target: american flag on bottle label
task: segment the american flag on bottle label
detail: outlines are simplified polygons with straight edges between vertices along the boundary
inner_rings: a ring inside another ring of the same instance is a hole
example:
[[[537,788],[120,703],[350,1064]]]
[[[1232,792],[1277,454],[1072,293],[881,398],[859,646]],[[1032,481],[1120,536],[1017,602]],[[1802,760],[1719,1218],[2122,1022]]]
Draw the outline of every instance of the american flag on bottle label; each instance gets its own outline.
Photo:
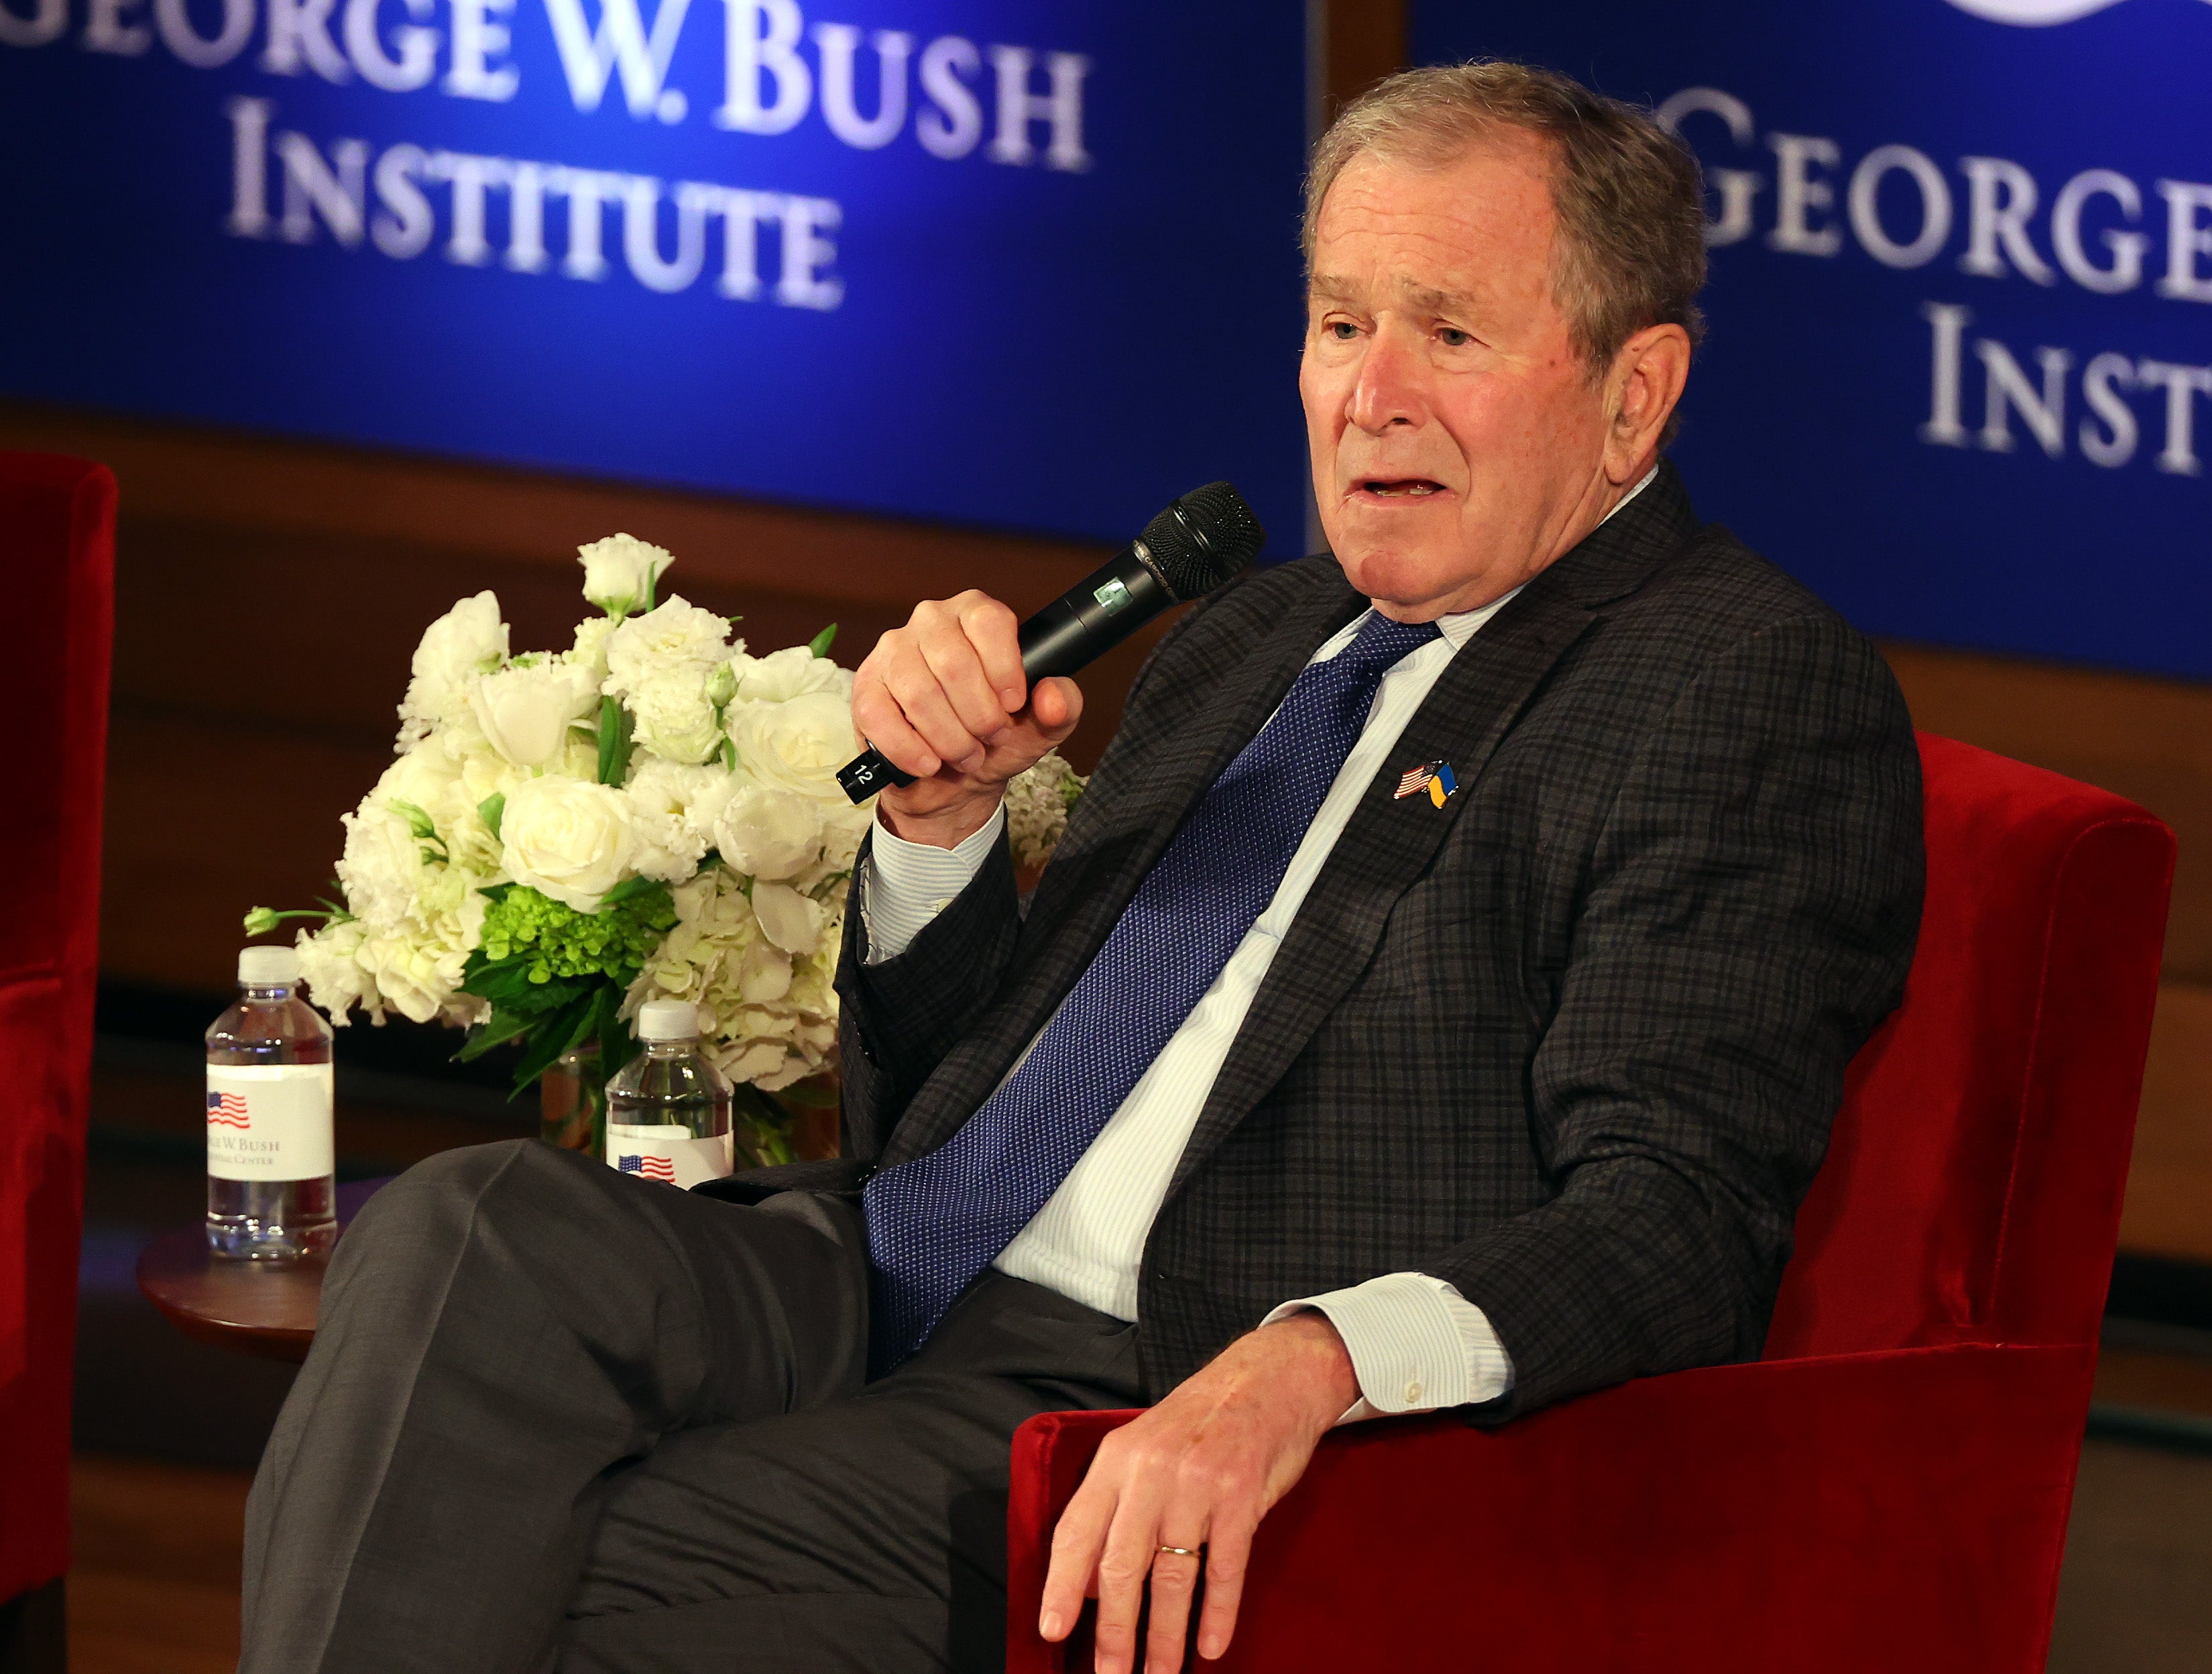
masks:
[[[211,1177],[236,1180],[287,1181],[325,1178],[333,1173],[333,1068],[326,1064],[206,1066],[207,1167]]]
[[[649,1126],[608,1123],[604,1160],[617,1172],[686,1189],[707,1180],[722,1178],[733,1172],[733,1139],[729,1134],[707,1138],[693,1137],[684,1128],[664,1125]]]

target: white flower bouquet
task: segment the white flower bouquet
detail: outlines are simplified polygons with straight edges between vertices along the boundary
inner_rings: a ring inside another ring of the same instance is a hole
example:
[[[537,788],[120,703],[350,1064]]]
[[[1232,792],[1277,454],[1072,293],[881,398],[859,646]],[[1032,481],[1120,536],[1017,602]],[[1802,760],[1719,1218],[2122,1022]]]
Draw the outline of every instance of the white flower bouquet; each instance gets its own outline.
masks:
[[[422,636],[401,713],[397,758],[345,824],[337,900],[306,914],[254,909],[246,928],[264,934],[287,916],[323,920],[297,939],[311,996],[339,1024],[356,1007],[380,1025],[389,1013],[468,1027],[462,1059],[516,1042],[518,1091],[580,1048],[598,1047],[586,1081],[596,1140],[606,1076],[635,1053],[627,1025],[644,1000],[682,996],[700,1006],[704,1049],[740,1092],[739,1141],[762,1161],[788,1158],[788,1117],[775,1097],[836,1068],[837,1004],[832,984],[851,870],[872,809],[850,805],[834,776],[855,747],[848,701],[854,676],[828,659],[834,624],[809,644],[752,656],[726,618],[655,592],[672,555],[625,534],[581,547],[586,598],[604,613],[580,624],[568,650],[512,654],[497,599],[489,590],[459,602]],[[1042,861],[1070,799],[1064,763],[1029,789],[1028,859]]]

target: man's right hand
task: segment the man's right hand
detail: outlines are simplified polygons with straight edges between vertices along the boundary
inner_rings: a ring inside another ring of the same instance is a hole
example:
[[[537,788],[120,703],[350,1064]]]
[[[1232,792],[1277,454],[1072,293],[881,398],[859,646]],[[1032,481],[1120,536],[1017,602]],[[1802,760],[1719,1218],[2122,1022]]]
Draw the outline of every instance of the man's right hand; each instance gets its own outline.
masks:
[[[916,782],[879,792],[877,808],[886,827],[902,839],[951,848],[988,821],[1003,799],[1005,784],[1070,735],[1081,715],[1083,696],[1073,679],[1049,677],[1030,690],[1021,667],[1017,618],[1008,606],[972,589],[948,600],[922,602],[905,626],[885,634],[856,673],[852,702],[855,728],[864,740]]]

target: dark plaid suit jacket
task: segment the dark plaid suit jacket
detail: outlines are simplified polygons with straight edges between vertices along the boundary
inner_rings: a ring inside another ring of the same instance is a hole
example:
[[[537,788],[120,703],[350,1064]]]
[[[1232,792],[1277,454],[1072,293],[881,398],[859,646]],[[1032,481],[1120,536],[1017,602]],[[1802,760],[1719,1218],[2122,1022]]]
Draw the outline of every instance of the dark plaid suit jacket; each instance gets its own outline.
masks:
[[[1141,1263],[1139,1346],[1156,1398],[1283,1300],[1409,1269],[1442,1276],[1485,1311],[1516,1368],[1515,1393],[1478,1415],[1492,1419],[1634,1376],[1758,1354],[1801,1198],[1821,1159],[1847,1060],[1899,998],[1917,928],[1923,870],[1918,763],[1905,705],[1884,662],[1837,614],[1718,527],[1699,527],[1671,466],[1637,500],[1535,579],[1453,658],[1354,813],[1277,955],[1179,1162]],[[1158,648],[1024,918],[1003,849],[898,959],[865,967],[856,910],[843,962],[846,1170],[896,1164],[939,1145],[981,1104],[1084,970],[1182,817],[1270,714],[1318,645],[1365,606],[1328,555],[1249,575],[1185,617]],[[1391,794],[1404,766],[1445,758],[1462,788],[1443,806]],[[802,1169],[792,1183],[850,1185],[853,1174]]]

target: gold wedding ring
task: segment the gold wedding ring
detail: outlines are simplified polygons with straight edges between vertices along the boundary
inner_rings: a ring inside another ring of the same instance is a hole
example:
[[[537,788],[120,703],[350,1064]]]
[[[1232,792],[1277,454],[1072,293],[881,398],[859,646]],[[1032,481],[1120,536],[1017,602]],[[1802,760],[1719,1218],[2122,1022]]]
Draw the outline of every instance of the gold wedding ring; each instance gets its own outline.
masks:
[[[1202,1548],[1197,1549],[1187,1548],[1173,1545],[1161,1544],[1157,1549],[1156,1552],[1186,1556],[1199,1556],[1202,1555]]]

